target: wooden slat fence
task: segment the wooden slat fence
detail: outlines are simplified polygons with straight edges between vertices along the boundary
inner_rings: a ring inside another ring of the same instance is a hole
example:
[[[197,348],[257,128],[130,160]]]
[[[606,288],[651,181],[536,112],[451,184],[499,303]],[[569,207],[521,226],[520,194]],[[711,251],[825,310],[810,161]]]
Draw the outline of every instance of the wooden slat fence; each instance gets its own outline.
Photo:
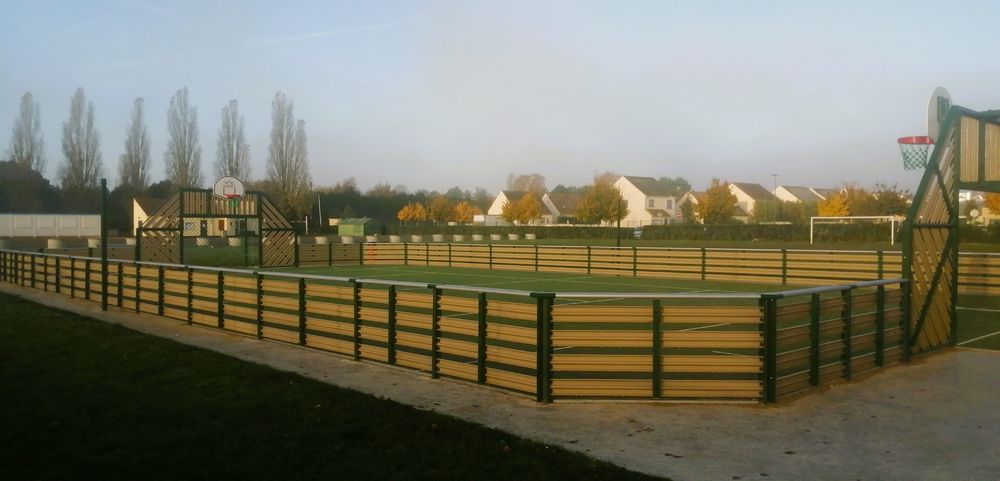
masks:
[[[364,360],[391,364],[426,372],[433,377],[448,377],[509,390],[543,401],[572,398],[612,398],[772,402],[839,379],[853,376],[907,359],[907,290],[903,280],[893,279],[763,294],[546,293],[284,273],[109,260],[105,283],[100,259],[0,250],[0,278],[5,282],[95,302],[107,299],[107,305],[279,342],[291,343]],[[580,255],[572,250],[539,250],[539,267],[568,268],[561,256]],[[422,246],[424,263],[455,262],[456,256],[441,255],[448,245]],[[599,255],[598,269],[621,262],[620,250]],[[748,258],[747,263],[769,263],[774,259],[763,256]]]

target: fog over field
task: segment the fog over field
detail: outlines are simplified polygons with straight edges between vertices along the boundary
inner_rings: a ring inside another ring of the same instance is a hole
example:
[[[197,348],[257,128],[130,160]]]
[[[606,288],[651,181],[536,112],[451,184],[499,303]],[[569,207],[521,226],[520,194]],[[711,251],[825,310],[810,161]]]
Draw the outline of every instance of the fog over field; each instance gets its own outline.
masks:
[[[143,96],[151,143],[152,181],[164,178],[168,104],[173,93],[186,86],[197,113],[205,179],[211,178],[222,107],[235,98],[245,119],[253,177],[265,176],[272,97],[280,90],[294,103],[295,117],[305,120],[312,182],[322,187],[353,176],[363,190],[378,182],[442,191],[450,187],[501,189],[509,172],[544,174],[549,184],[587,184],[595,173],[611,170],[630,175],[685,177],[700,189],[714,176],[771,186],[776,173],[778,183],[832,187],[845,181],[888,182],[914,189],[919,176],[902,170],[895,138],[925,133],[926,100],[935,86],[947,86],[957,104],[980,110],[1000,107],[1000,29],[994,28],[1000,9],[996,2],[837,2],[514,1],[480,2],[452,1],[400,2],[89,1],[7,0],[0,35],[0,153],[4,154],[22,93],[30,91],[40,104],[49,179],[63,160],[59,141],[74,90],[82,86],[94,107],[106,175],[115,183],[132,102]]]

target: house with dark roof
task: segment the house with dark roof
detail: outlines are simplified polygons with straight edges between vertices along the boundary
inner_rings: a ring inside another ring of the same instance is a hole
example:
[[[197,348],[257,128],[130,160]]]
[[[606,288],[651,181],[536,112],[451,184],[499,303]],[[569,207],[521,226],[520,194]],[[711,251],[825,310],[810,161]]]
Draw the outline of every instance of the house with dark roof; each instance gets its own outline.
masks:
[[[692,210],[695,211],[695,221],[703,224],[703,220],[698,216],[695,209],[697,205],[704,201],[707,196],[707,192],[701,191],[689,191],[682,196],[677,202],[677,211],[679,216],[683,205],[689,203],[692,205]],[[737,204],[733,217],[734,220],[745,223],[749,222],[750,215],[747,211],[738,205]],[[684,219],[682,217],[677,217],[679,221]]]
[[[135,235],[137,228],[141,226],[146,220],[151,215],[161,208],[166,199],[142,198],[133,198],[133,227],[132,234]]]
[[[759,184],[751,183],[729,182],[729,189],[732,194],[737,197],[737,205],[749,215],[753,214],[754,208],[757,202],[764,201],[777,201],[777,197],[765,188]]]
[[[794,186],[788,186],[782,185],[777,187],[774,193],[778,199],[786,202],[799,203],[818,202],[825,199],[808,187]]]
[[[614,184],[620,191],[629,211],[626,217],[622,220],[621,225],[625,227],[640,227],[646,225],[662,225],[676,222],[676,198],[665,186],[652,177],[630,176],[621,176]]]
[[[546,223],[553,224],[560,223],[560,219],[564,220],[576,217],[578,208],[582,202],[582,196],[577,194],[563,193],[545,193],[542,198],[543,206],[549,211],[542,216]]]
[[[840,191],[839,189],[823,188],[810,188],[811,191],[817,195],[823,200],[829,199],[831,197],[839,193]]]

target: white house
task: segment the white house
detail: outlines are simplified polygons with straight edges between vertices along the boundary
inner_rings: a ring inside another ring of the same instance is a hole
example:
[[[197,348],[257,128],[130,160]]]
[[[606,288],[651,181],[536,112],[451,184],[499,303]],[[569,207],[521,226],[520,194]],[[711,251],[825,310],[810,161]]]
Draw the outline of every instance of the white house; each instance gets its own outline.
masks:
[[[762,201],[774,201],[778,198],[761,185],[752,183],[741,183],[731,182],[729,185],[729,190],[737,199],[737,205],[749,215],[753,214],[756,203]]]
[[[622,222],[622,226],[633,227],[638,227],[646,225],[659,225],[674,223],[675,214],[675,204],[676,198],[665,187],[652,177],[622,176],[613,184],[622,194],[629,212]]]
[[[542,221],[549,213],[545,205],[541,198],[536,194],[531,192],[501,190],[487,211],[487,216],[501,216],[503,212],[503,207],[510,202],[517,202],[522,199],[525,195],[530,195],[535,197],[541,207]]]
[[[825,199],[815,191],[807,187],[795,186],[788,186],[782,185],[777,187],[774,194],[779,200],[787,202],[797,203],[818,202]],[[823,190],[833,190],[831,189],[820,189]]]
[[[689,191],[682,196],[677,202],[678,213],[680,211],[682,206],[687,203],[690,203],[694,212],[696,206],[706,198],[708,192],[700,191]],[[734,220],[745,223],[749,223],[749,214],[737,204],[736,211],[733,216]],[[705,222],[695,212],[695,221],[702,223]]]
[[[138,198],[133,198],[133,227],[132,234],[135,235],[138,227],[140,227],[148,218],[151,215],[161,208],[166,199]]]
[[[549,211],[543,215],[544,221],[549,224],[555,224],[559,223],[560,218],[575,218],[579,207],[582,201],[582,196],[577,194],[563,193],[545,193],[542,198],[543,206]]]

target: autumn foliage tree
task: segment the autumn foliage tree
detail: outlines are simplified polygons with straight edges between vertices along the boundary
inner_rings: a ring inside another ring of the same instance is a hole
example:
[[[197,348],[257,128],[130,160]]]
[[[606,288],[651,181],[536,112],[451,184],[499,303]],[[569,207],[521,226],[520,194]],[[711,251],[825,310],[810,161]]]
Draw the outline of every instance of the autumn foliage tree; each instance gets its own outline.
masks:
[[[823,217],[841,217],[850,215],[850,211],[848,207],[847,200],[844,195],[839,193],[830,196],[827,198],[819,202],[817,206],[817,215]]]
[[[427,207],[427,218],[438,224],[444,224],[452,220],[455,216],[455,210],[448,198],[442,195],[437,195],[431,199]]]
[[[406,204],[397,214],[397,218],[405,224],[416,221],[423,221],[428,219],[428,213],[424,205],[418,202]]]
[[[706,191],[704,201],[698,203],[695,208],[697,215],[702,219],[705,224],[722,224],[731,221],[737,212],[737,205],[738,199],[730,192],[727,181],[724,181],[717,178],[713,178]]]
[[[983,206],[991,211],[995,215],[1000,215],[1000,193],[987,193],[985,196]]]
[[[629,212],[626,201],[622,197],[620,190],[609,182],[604,182],[599,178],[595,178],[595,182],[584,197],[577,211],[577,217],[583,222],[589,224],[598,224],[604,222],[612,223],[624,218]]]
[[[541,203],[535,195],[529,193],[524,195],[516,201],[512,202],[507,202],[502,208],[501,217],[509,222],[519,224],[525,224],[541,217],[542,209]]]
[[[480,209],[474,206],[469,201],[460,201],[455,207],[455,221],[462,223],[471,223],[475,215],[481,213]]]

